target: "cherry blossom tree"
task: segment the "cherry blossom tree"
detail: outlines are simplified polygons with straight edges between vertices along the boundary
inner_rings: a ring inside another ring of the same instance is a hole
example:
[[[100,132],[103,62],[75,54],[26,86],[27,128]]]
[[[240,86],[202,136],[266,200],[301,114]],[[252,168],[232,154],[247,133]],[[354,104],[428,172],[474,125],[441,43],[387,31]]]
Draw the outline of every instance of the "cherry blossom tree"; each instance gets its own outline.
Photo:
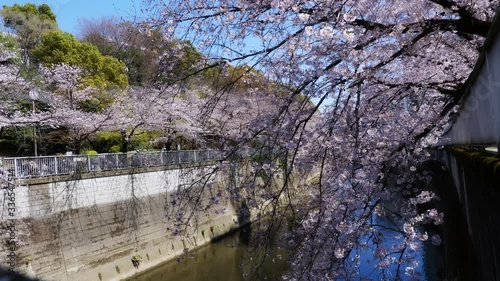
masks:
[[[21,111],[20,102],[25,102],[29,100],[28,92],[31,84],[21,76],[21,68],[19,64],[20,49],[10,43],[7,37],[1,37],[0,44],[0,97],[1,101],[0,106],[0,128],[8,126],[22,125],[32,122],[31,113]]]
[[[82,77],[83,71],[81,68],[61,63],[50,67],[42,66],[40,67],[40,71],[45,80],[46,85],[48,90],[54,93],[59,98],[52,101],[58,107],[64,107],[75,108],[79,106],[79,103],[84,101],[90,97],[89,93],[91,91],[90,87],[84,87],[82,90]]]
[[[268,93],[262,94],[255,89],[251,89],[238,93],[232,91],[233,95],[220,95],[210,87],[195,86],[189,89],[176,85],[159,89],[155,87],[132,87],[117,96],[115,101],[110,109],[113,119],[108,122],[105,128],[122,132],[124,146],[135,135],[150,131],[159,131],[163,132],[162,136],[154,141],[158,143],[170,143],[178,136],[196,142],[198,146],[224,147],[224,143],[207,143],[206,135],[215,136],[220,140],[227,140],[226,145],[249,139],[242,135],[248,135],[256,128],[250,125],[257,122],[275,111],[272,105],[276,105],[281,99]],[[207,104],[212,104],[217,99],[213,108],[207,108]]]
[[[92,134],[104,128],[109,123],[112,118],[112,112],[108,107],[98,112],[89,110],[85,107],[85,103],[93,98],[93,92],[98,90],[86,86],[82,83],[83,75],[83,70],[79,67],[67,65],[63,63],[48,67],[40,66],[40,72],[44,80],[44,88],[41,94],[41,102],[45,103],[48,108],[39,114],[44,116],[39,122],[41,126],[59,127],[66,128],[68,132],[73,148],[77,154],[80,152],[82,143]]]
[[[204,102],[202,96],[209,95],[211,89],[205,88],[197,88],[189,89],[176,85],[169,87],[132,87],[116,95],[113,103],[109,109],[109,115],[113,117],[106,124],[105,129],[120,132],[122,135],[122,151],[127,151],[129,143],[132,137],[147,132],[160,132],[160,137],[151,141],[158,146],[163,146],[173,142],[178,137],[193,141],[199,146],[203,146],[204,142],[201,136],[205,131],[203,124],[203,119],[201,113]]]
[[[240,136],[239,145],[258,138],[271,148],[285,148],[285,174],[290,177],[291,171],[300,170],[316,173],[317,183],[299,186],[305,196],[299,203],[289,199],[287,210],[295,210],[301,224],[290,238],[290,244],[298,250],[289,274],[285,276],[288,280],[348,280],[363,277],[359,266],[361,252],[370,252],[380,273],[378,278],[400,280],[404,275],[419,280],[416,251],[429,235],[418,226],[425,223],[441,224],[442,214],[433,209],[419,214],[417,207],[435,197],[417,185],[429,179],[422,165],[430,156],[426,149],[436,143],[451,111],[465,92],[464,85],[490,27],[498,1],[413,0],[409,1],[274,1],[206,1],[190,0],[174,1],[144,0],[145,6],[152,14],[148,23],[152,28],[163,27],[167,35],[189,39],[208,56],[209,65],[204,68],[217,68],[226,62],[249,66],[266,74],[285,98],[257,122],[249,122],[242,131],[236,123],[221,130]],[[231,92],[221,85],[207,104],[204,113],[223,123],[232,123],[231,116],[244,114],[245,97],[231,104]],[[399,239],[388,246],[384,244],[378,220],[381,216],[395,223],[389,227]],[[280,198],[287,198],[292,187],[286,179],[282,187],[268,196],[277,208]],[[279,168],[271,162],[255,170]],[[314,105],[307,105],[299,94],[314,101]]]
[[[80,150],[82,142],[90,135],[101,129],[111,118],[109,109],[99,112],[92,112],[83,107],[85,102],[92,98],[95,89],[83,86],[82,80],[83,69],[65,64],[60,64],[49,67],[41,66],[39,72],[42,83],[36,83],[32,81],[27,81],[21,74],[20,67],[14,62],[20,58],[14,47],[13,50],[6,49],[1,51],[2,64],[0,68],[0,78],[2,82],[2,102],[0,110],[0,126],[21,126],[34,125],[38,127],[57,128],[66,128],[77,152]],[[36,105],[36,110],[32,110],[29,91],[38,91],[38,100],[34,101]],[[29,102],[30,107],[25,106]]]

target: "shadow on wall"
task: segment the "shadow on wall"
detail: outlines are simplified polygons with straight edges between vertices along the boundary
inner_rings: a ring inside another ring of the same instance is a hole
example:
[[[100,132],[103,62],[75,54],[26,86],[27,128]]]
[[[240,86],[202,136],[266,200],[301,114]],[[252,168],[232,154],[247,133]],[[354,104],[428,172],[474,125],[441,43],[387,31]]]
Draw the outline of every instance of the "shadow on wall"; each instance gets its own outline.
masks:
[[[460,159],[457,166],[449,162],[445,165],[452,168],[448,170],[443,163],[436,161],[427,163],[433,172],[432,188],[440,198],[435,207],[443,211],[446,219],[439,229],[443,242],[441,252],[443,262],[441,272],[442,280],[500,280],[495,277],[499,269],[498,265],[491,256],[499,249],[500,245],[494,245],[500,234],[497,215],[500,211],[500,201],[495,202],[495,196],[491,196],[491,191],[499,188],[491,181],[491,177],[486,176],[479,165]],[[455,173],[460,179],[457,187],[453,177]]]
[[[230,165],[230,178],[231,202],[236,212],[238,222],[236,222],[240,227],[245,225],[251,222],[251,212],[247,202],[248,198],[249,199],[244,190],[244,183],[242,183],[245,179],[245,170],[236,165]]]
[[[0,280],[3,281],[40,281],[42,280],[29,278],[17,273],[6,270],[7,269],[0,268]]]

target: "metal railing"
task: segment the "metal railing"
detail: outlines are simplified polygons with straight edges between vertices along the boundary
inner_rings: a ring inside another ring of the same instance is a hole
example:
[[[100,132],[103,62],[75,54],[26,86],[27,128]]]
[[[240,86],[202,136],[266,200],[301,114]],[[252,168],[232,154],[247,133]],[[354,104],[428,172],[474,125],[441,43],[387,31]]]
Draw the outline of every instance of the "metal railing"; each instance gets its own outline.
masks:
[[[0,178],[6,178],[9,174],[14,176],[19,179],[26,178],[32,178],[80,173],[119,170],[138,167],[150,167],[180,164],[199,163],[220,160],[223,158],[223,153],[218,151],[208,150],[193,150],[191,151],[170,151],[148,152],[118,153],[112,153],[92,155],[64,155],[50,156],[28,157],[8,157],[0,158]]]

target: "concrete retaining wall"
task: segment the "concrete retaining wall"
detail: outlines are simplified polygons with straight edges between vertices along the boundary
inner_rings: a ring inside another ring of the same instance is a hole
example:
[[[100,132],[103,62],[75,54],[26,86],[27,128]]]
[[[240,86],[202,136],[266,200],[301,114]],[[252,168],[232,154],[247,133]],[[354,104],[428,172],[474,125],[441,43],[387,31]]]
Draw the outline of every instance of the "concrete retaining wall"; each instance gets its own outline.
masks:
[[[16,228],[14,233],[18,247],[15,252],[17,261],[16,270],[25,271],[47,280],[119,280],[173,258],[183,252],[209,242],[213,237],[224,234],[242,224],[240,214],[251,210],[243,210],[232,200],[237,183],[241,181],[241,171],[209,165],[201,167],[171,167],[167,169],[124,171],[91,175],[74,175],[49,179],[24,180],[15,183]],[[7,227],[10,218],[7,209],[7,189],[0,191],[1,218],[3,237],[8,237]],[[1,265],[7,259],[8,245],[4,239],[0,256]],[[142,261],[138,270],[132,267],[131,257],[135,255],[142,255]],[[33,259],[29,266],[23,265],[27,257]]]

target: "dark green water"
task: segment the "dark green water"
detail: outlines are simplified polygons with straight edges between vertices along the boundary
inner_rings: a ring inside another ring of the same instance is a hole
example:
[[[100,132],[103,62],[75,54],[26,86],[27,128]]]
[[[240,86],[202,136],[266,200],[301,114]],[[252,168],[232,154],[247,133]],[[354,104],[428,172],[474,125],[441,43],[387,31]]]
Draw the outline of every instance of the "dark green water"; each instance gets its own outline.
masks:
[[[280,249],[274,240],[268,248],[268,254],[263,261],[265,248],[261,247],[256,250],[252,249],[249,245],[251,233],[251,227],[246,227],[241,230],[185,256],[181,261],[172,261],[149,271],[139,276],[128,280],[147,281],[237,281],[243,280],[247,281],[276,280],[282,280],[278,277],[285,269],[285,262],[282,256],[285,251]]]

